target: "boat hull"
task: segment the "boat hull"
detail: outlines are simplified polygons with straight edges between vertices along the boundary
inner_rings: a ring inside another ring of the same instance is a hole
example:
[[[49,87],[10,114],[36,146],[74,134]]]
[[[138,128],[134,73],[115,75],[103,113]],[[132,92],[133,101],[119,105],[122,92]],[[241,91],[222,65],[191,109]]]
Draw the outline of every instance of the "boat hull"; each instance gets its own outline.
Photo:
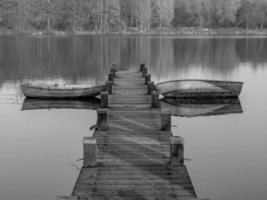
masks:
[[[50,86],[37,85],[27,84],[22,84],[21,87],[22,91],[25,96],[26,97],[30,98],[49,99],[74,99],[87,98],[99,95],[101,92],[105,90],[105,86],[104,85],[91,87],[81,87],[83,88],[76,87],[72,87],[66,88],[62,87]]]
[[[225,98],[238,97],[241,92],[243,84],[242,82],[221,81],[205,80],[199,80],[191,79],[193,80],[187,79],[189,80],[181,80],[171,81],[160,83],[156,85],[156,90],[165,97],[174,98]]]

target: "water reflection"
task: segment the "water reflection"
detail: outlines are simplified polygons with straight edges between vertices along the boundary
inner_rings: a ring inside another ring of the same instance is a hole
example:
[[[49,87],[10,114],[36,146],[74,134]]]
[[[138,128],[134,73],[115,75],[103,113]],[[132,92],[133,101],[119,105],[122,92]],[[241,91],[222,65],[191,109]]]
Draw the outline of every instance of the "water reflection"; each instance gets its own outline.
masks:
[[[189,38],[185,39],[179,38],[133,37],[101,37],[51,38],[32,38],[4,37],[0,36],[0,123],[2,162],[0,173],[1,177],[1,199],[13,200],[19,198],[24,200],[33,199],[53,199],[56,195],[65,194],[71,191],[77,175],[76,170],[70,170],[68,164],[82,155],[81,138],[86,134],[90,135],[87,124],[94,125],[96,120],[95,111],[88,110],[56,109],[35,111],[19,112],[24,98],[19,88],[19,83],[25,80],[48,81],[61,80],[65,83],[70,84],[80,83],[89,85],[101,83],[105,80],[111,63],[120,63],[120,69],[130,69],[143,62],[147,64],[155,82],[183,78],[205,78],[244,81],[245,83],[241,98],[244,115],[226,115],[218,117],[203,118],[199,117],[189,118],[174,117],[172,122],[177,127],[172,127],[175,135],[186,135],[186,156],[192,158],[193,162],[186,163],[197,192],[201,196],[213,199],[254,199],[261,200],[265,199],[266,171],[266,113],[265,105],[267,94],[263,88],[266,84],[267,38]]]
[[[99,108],[100,108],[100,99],[96,98],[91,98],[84,100],[49,100],[39,99],[25,98],[23,102],[21,110],[29,110],[48,109],[83,109],[88,110],[86,109],[95,110]]]
[[[0,104],[22,104],[24,97],[23,93],[21,92],[19,84],[9,83],[10,82],[0,85]]]
[[[233,79],[232,75],[238,68],[240,63],[247,62],[252,63],[251,67],[256,69],[263,63],[267,62],[267,38],[197,38],[173,38],[133,37],[90,36],[80,36],[82,37],[50,38],[40,38],[0,37],[0,85],[8,81],[16,82],[25,80],[51,80],[60,78],[75,83],[83,81],[91,82],[91,84],[99,84],[104,81],[109,68],[112,63],[120,63],[120,70],[132,69],[137,63],[146,62],[156,82],[166,80],[181,78],[189,75],[193,78],[201,75],[202,78],[211,77],[229,80]],[[193,68],[194,73],[190,74]]]
[[[175,116],[186,117],[206,116],[221,115],[228,114],[241,113],[243,112],[241,104],[238,98],[218,99],[186,99],[176,98],[178,99],[172,98],[163,98],[165,99],[161,99],[160,105],[162,109],[166,109],[170,110],[171,114]]]

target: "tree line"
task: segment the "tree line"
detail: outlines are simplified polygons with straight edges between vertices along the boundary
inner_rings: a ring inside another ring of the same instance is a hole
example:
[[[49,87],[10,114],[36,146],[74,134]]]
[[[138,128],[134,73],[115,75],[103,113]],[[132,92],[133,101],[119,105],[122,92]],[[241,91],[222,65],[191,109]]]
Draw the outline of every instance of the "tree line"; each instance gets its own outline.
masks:
[[[11,29],[19,31],[28,30],[43,30],[82,31],[93,31],[98,33],[119,32],[129,31],[144,32],[154,29],[158,29],[186,27],[211,28],[215,29],[232,27],[253,28],[265,28],[267,25],[267,0],[0,0],[0,28]]]

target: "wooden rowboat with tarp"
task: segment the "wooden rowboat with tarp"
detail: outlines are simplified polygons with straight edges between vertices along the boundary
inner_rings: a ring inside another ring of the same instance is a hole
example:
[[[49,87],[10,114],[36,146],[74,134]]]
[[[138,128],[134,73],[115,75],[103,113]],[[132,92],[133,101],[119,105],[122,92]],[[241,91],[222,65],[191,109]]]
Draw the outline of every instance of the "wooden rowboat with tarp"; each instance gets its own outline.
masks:
[[[164,82],[156,84],[156,90],[165,97],[176,98],[227,98],[238,97],[242,89],[243,83],[244,82],[223,81],[209,80],[187,79],[185,80],[177,80]]]

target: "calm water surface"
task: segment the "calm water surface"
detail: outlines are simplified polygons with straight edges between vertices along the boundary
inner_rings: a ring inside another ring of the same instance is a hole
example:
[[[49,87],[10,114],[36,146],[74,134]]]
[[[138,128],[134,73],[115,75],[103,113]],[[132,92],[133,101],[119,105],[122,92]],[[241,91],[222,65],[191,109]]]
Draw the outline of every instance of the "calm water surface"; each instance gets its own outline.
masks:
[[[183,136],[185,140],[185,157],[191,160],[185,163],[199,197],[220,200],[230,199],[237,200],[265,200],[267,184],[267,133],[266,129],[267,115],[267,50],[267,38],[168,38],[146,37],[101,37],[97,36],[60,38],[32,38],[6,37],[0,36],[0,161],[0,200],[19,200],[42,200],[55,199],[59,195],[70,195],[82,164],[79,160],[82,156],[82,138],[93,133],[88,129],[96,123],[96,112],[92,110],[58,109],[49,109],[21,111],[24,98],[19,88],[20,83],[26,81],[38,81],[94,85],[103,83],[106,79],[111,63],[120,63],[120,70],[136,69],[138,64],[142,62],[147,63],[154,82],[184,78],[201,78],[243,81],[245,83],[240,99],[244,113],[239,114],[189,118],[172,117],[173,131],[175,135]]]

